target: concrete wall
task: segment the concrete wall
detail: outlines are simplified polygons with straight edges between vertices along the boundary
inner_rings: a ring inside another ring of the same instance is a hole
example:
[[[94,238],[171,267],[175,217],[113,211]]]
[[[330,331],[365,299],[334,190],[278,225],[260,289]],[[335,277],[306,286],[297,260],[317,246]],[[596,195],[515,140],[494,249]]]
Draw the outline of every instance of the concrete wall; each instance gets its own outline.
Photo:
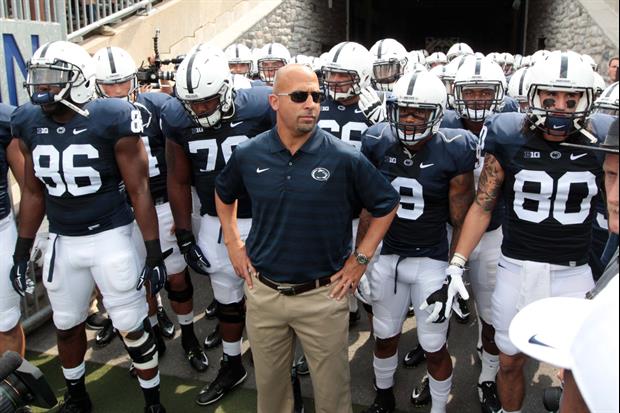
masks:
[[[346,0],[284,0],[281,5],[265,18],[237,39],[238,42],[244,43],[249,47],[260,47],[266,43],[275,42],[281,43],[288,47],[292,55],[301,54],[319,56],[322,52],[327,51],[334,45],[346,39]]]
[[[546,50],[565,49],[570,49],[580,53],[586,53],[592,56],[599,64],[599,73],[605,77],[607,72],[607,64],[610,57],[618,55],[618,1],[584,0],[579,1],[569,0],[530,0],[529,3],[526,53],[531,54],[537,49],[539,38],[545,38],[545,46]]]

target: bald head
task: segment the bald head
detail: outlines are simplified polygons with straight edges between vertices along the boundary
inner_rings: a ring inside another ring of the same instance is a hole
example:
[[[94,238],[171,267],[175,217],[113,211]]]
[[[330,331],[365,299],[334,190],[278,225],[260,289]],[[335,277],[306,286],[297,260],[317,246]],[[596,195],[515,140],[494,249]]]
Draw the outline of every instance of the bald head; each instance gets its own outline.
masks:
[[[274,94],[285,93],[291,91],[291,85],[314,83],[318,89],[319,85],[318,79],[314,71],[306,65],[296,64],[288,64],[281,68],[276,72],[273,87]]]

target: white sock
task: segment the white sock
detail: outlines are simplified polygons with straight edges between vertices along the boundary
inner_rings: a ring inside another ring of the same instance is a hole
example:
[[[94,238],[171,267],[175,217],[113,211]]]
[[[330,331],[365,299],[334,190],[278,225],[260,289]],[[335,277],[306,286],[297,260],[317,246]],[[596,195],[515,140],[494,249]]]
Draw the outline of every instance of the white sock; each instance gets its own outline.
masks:
[[[241,340],[234,342],[228,342],[223,340],[222,343],[223,349],[223,353],[229,356],[237,356],[241,354]]]
[[[511,411],[507,411],[503,409],[502,408],[501,413],[521,413],[522,411],[523,410]]]
[[[163,306],[162,301],[160,294],[157,294],[156,297],[157,306],[160,307],[162,307]]]
[[[85,363],[84,360],[81,364],[73,368],[66,368],[62,367],[62,370],[64,378],[68,380],[77,380],[84,376],[86,371],[85,367]]]
[[[485,382],[490,381],[495,382],[499,367],[499,355],[493,355],[483,350],[481,359],[482,365],[481,371],[478,382],[479,384]]]
[[[429,372],[428,376],[429,380],[429,387],[432,400],[432,405],[430,413],[446,413],[446,406],[450,394],[452,383],[452,375],[445,380],[441,381],[435,380]]]
[[[141,388],[146,389],[148,389],[156,387],[160,384],[160,378],[159,371],[154,378],[148,380],[142,379],[138,376],[138,380]]]
[[[151,327],[158,325],[158,321],[156,313],[155,315],[149,316],[149,320]]]
[[[187,314],[177,314],[177,318],[180,325],[188,325],[193,323],[194,314],[192,310]]]
[[[398,362],[398,351],[396,354],[390,357],[383,359],[379,358],[375,355],[373,359],[373,365],[375,374],[377,389],[386,389],[390,388],[394,386],[394,375],[397,368]]]

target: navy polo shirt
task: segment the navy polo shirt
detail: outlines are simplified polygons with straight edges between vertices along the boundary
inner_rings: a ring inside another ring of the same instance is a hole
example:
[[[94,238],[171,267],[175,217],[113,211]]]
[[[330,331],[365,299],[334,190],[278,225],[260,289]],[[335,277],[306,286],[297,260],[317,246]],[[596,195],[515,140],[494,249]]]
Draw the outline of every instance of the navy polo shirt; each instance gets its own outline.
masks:
[[[249,258],[259,272],[277,282],[300,283],[324,277],[339,271],[352,251],[351,221],[363,207],[376,217],[385,216],[399,203],[399,196],[384,176],[355,148],[317,127],[311,137],[293,156],[282,144],[275,127],[238,146],[216,181],[216,191],[223,202],[230,204],[244,194],[248,194],[252,204],[252,227],[246,243]]]

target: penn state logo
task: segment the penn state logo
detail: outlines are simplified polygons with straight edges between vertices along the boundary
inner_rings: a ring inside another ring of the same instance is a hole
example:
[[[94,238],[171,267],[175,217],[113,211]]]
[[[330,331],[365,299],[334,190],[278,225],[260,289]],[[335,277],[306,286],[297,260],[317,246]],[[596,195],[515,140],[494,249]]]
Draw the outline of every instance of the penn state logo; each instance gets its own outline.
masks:
[[[59,134],[64,134],[65,132],[65,128],[63,127],[58,127],[56,131]]]
[[[337,106],[338,110],[343,111],[347,110],[346,109],[346,107],[342,105],[339,105]]]
[[[557,151],[553,151],[550,153],[550,157],[555,160],[560,159],[562,155],[561,152]]]
[[[413,164],[413,160],[409,159],[405,159],[403,162],[404,165],[408,167],[412,166]]]
[[[326,181],[328,180],[330,176],[330,172],[326,169],[322,167],[319,167],[312,170],[311,174],[312,178],[318,181]]]

